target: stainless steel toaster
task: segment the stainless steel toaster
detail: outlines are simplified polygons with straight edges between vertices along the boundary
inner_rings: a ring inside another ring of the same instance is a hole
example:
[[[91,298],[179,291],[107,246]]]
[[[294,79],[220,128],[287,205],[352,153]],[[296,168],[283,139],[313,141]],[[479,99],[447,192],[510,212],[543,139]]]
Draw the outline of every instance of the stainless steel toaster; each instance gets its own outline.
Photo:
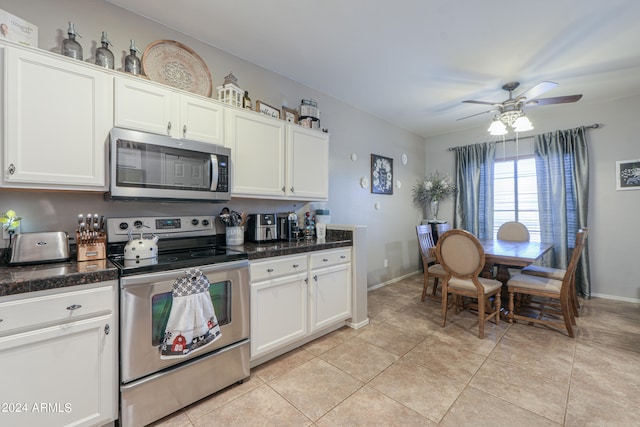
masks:
[[[9,264],[13,265],[20,264],[31,264],[51,262],[68,260],[70,256],[69,253],[69,241],[68,234],[62,230],[55,232],[43,232],[21,233],[12,236],[11,249]]]

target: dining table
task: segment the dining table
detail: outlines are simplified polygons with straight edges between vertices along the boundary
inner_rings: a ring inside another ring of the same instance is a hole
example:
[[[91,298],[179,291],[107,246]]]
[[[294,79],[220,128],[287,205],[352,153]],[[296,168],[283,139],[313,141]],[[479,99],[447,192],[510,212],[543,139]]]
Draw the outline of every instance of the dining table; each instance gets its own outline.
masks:
[[[512,241],[493,239],[479,239],[485,253],[485,267],[482,274],[485,277],[493,277],[493,268],[497,265],[497,272],[495,279],[506,285],[511,276],[508,268],[523,268],[533,263],[542,257],[546,253],[552,249],[553,244],[549,243],[529,241]]]

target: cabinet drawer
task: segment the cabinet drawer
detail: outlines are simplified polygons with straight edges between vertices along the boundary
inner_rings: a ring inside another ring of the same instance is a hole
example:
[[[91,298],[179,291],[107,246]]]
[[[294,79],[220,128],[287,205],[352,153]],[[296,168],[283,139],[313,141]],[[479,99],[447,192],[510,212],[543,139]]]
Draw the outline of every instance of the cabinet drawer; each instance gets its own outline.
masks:
[[[95,315],[107,314],[112,312],[114,303],[114,285],[96,288],[65,292],[21,299],[5,302],[0,299],[0,336],[13,332],[21,331],[70,322]]]
[[[314,269],[343,263],[350,262],[351,258],[351,248],[347,249],[341,249],[337,250],[327,251],[316,253],[310,255],[310,264],[311,269]]]
[[[296,256],[294,257],[278,257],[269,259],[264,261],[255,262],[250,263],[250,269],[251,281],[253,282],[280,277],[286,275],[294,274],[307,271],[307,256]]]

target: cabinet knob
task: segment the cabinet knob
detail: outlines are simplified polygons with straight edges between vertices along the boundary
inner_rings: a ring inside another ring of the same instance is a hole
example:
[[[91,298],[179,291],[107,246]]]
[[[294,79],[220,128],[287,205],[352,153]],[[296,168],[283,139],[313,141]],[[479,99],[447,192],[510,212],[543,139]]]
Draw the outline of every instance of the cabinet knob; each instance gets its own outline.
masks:
[[[169,120],[167,127],[167,133],[169,136],[171,131],[172,125],[172,124]]]
[[[284,185],[281,190],[284,194],[286,191],[286,189]]]
[[[104,328],[104,332],[106,336],[107,335],[110,333],[110,325],[108,324],[106,324]]]
[[[316,281],[318,281],[317,276],[318,275],[314,275],[313,277],[314,281],[318,282]]]
[[[81,308],[82,306],[77,304],[73,304],[73,305],[68,306],[66,309],[71,311]]]
[[[15,173],[15,168],[14,164],[10,164],[8,168],[8,172],[11,176],[12,175]]]
[[[345,259],[347,257],[345,255],[341,255],[340,257],[341,259]]]
[[[274,271],[274,270],[270,268],[266,270],[268,271],[266,272],[270,273]]]
[[[329,260],[327,258],[323,258],[323,262],[328,262]]]
[[[293,264],[293,268],[298,268],[299,266],[299,264]]]
[[[183,125],[183,138],[186,138],[187,130],[187,129],[186,125]]]
[[[291,193],[294,193],[294,187],[291,187],[290,190]]]

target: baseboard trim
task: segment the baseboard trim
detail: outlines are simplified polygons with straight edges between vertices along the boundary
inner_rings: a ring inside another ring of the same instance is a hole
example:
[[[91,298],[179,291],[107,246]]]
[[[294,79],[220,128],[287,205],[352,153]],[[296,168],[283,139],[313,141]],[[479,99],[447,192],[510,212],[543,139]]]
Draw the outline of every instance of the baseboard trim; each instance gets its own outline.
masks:
[[[385,286],[399,281],[411,276],[424,273],[420,270],[417,271],[413,272],[412,272],[395,278],[385,282],[370,286],[367,289],[367,291],[371,291]]]
[[[612,295],[596,293],[591,293],[591,297],[599,298],[611,300],[621,301],[633,303],[640,303],[640,299],[623,297]]]

